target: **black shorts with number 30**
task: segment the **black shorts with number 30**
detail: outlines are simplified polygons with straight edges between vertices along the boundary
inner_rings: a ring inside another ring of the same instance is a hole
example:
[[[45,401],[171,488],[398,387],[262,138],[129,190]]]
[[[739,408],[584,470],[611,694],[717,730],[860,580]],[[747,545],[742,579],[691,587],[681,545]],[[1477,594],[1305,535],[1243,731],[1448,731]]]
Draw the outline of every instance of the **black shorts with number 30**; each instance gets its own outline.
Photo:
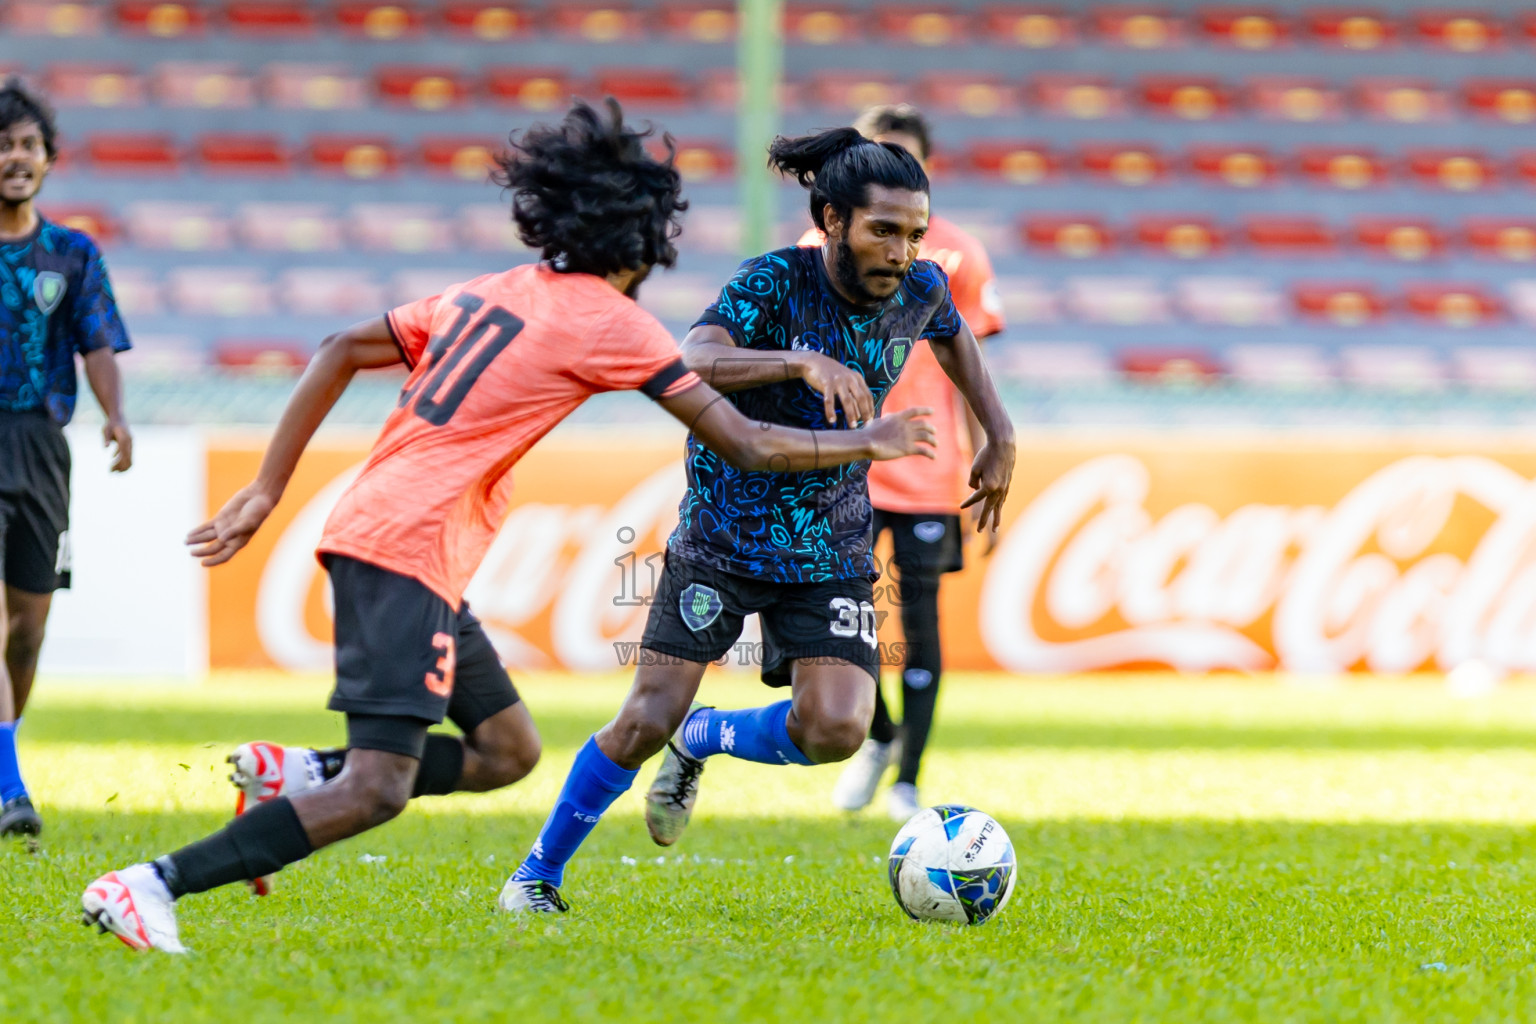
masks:
[[[792,662],[804,659],[830,659],[852,663],[879,679],[879,654],[872,582],[865,577],[808,583],[782,583],[737,575],[677,557],[668,551],[641,642],[640,648],[705,664],[729,656],[733,662],[745,615],[758,613],[763,639],[760,658],[762,682],[773,687],[790,685]]]

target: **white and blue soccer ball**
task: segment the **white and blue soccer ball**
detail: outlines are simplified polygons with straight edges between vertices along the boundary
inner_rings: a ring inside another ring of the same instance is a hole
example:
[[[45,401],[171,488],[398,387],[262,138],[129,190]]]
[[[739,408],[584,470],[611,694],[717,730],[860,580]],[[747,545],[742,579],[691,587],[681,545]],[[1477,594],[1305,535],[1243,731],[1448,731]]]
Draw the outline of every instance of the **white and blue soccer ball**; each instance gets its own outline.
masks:
[[[986,813],[961,805],[942,805],[921,810],[900,829],[893,842],[888,861],[890,883],[897,903],[912,919],[981,924],[997,914],[1009,901],[1016,879],[1016,861],[1013,844],[1000,824]]]

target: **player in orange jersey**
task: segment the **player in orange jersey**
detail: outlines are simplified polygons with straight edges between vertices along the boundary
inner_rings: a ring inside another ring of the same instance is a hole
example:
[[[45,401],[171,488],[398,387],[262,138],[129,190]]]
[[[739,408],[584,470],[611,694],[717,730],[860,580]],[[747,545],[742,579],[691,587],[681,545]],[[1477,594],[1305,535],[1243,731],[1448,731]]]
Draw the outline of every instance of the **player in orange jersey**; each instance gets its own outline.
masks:
[[[936,359],[926,340],[915,346],[883,404],[885,412],[931,406],[937,439],[936,459],[872,465],[868,477],[875,539],[888,529],[892,536],[905,650],[902,679],[903,711],[900,736],[879,688],[868,741],[848,763],[832,793],[834,805],[852,812],[869,805],[889,764],[899,762],[898,775],[887,800],[890,817],[905,822],[922,807],[915,784],[933,719],[942,666],[938,610],[940,575],[962,569],[960,507],[965,495],[970,453],[985,445],[985,433]],[[918,256],[938,263],[948,273],[952,300],[978,340],[999,333],[1005,325],[989,258],[978,240],[942,216],[932,215]],[[919,110],[905,104],[870,108],[853,125],[872,140],[900,145],[926,164],[931,152],[929,125]],[[800,245],[821,246],[825,238],[814,228],[801,237]],[[995,543],[995,531],[983,532],[983,557]]]
[[[361,474],[343,495],[327,524],[318,552],[334,589],[337,684],[329,706],[347,715],[348,748],[340,775],[322,786],[282,777],[221,831],[169,855],[106,874],[92,883],[81,897],[86,917],[133,947],[180,952],[173,901],[183,895],[263,876],[397,816],[414,795],[499,789],[525,776],[540,756],[536,727],[462,595],[506,515],[512,487],[511,469],[528,449],[592,394],[638,388],[687,425],[694,436],[740,469],[792,471],[931,451],[932,430],[913,414],[883,418],[862,429],[818,432],[753,422],[684,367],[672,336],[632,300],[652,266],[674,264],[681,180],[672,162],[647,155],[642,134],[626,127],[616,102],[604,113],[578,102],[560,125],[536,127],[515,138],[502,166],[520,235],[543,261],[466,282],[329,337],[307,367],[277,427],[257,478],[187,538],[193,554],[212,567],[235,556],[271,513],[308,442],[357,370],[405,362],[411,372]],[[462,729],[464,738],[428,732],[446,716]]]

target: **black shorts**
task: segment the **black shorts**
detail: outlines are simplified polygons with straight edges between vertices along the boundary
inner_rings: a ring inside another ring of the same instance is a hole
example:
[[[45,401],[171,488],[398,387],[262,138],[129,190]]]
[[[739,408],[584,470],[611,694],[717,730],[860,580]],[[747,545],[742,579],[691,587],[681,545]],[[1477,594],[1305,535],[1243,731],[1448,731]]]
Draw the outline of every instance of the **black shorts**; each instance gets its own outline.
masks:
[[[322,557],[334,587],[336,686],[328,707],[351,715],[378,716],[419,720],[420,742],[425,742],[425,726],[449,719],[467,735],[491,716],[519,702],[517,692],[476,616],[465,605],[455,612],[440,596],[415,579],[345,556],[329,554]],[[419,745],[414,751],[383,743],[355,743],[420,758]]]
[[[954,515],[919,514],[884,511],[877,508],[873,513],[873,542],[877,542],[885,529],[891,530],[894,547],[892,563],[903,574],[933,576],[962,570],[963,565],[960,516]]]
[[[737,575],[677,557],[668,551],[640,645],[643,649],[702,663],[716,661],[732,653],[747,614],[758,612],[764,641],[760,651],[745,652],[761,667],[761,680],[772,687],[791,684],[791,666],[795,660],[827,658],[852,663],[868,671],[878,682],[880,666],[872,583],[867,577],[808,583],[784,583]]]
[[[0,577],[7,585],[32,593],[45,594],[70,586],[69,509],[70,451],[61,427],[44,413],[0,413]]]

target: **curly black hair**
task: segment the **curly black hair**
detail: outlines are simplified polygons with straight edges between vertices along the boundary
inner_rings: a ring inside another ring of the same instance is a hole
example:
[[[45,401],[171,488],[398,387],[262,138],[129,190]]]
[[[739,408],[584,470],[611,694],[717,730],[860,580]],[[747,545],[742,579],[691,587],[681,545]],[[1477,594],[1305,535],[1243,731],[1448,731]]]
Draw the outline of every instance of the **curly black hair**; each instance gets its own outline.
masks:
[[[50,159],[57,158],[55,114],[51,106],[39,95],[28,88],[19,77],[9,76],[0,85],[0,131],[4,131],[18,124],[29,121],[37,124],[41,131],[45,149]]]
[[[636,130],[624,125],[622,107],[609,97],[605,113],[578,99],[560,124],[538,125],[509,137],[509,150],[498,159],[497,183],[512,191],[512,217],[522,240],[560,270],[605,275],[657,265],[671,268],[678,255],[673,241],[682,232],[677,216],[688,207],[680,197],[682,179],[674,165],[675,147],[670,134],[660,137],[667,154],[663,160],[648,154],[643,142],[655,134],[654,127]]]
[[[769,166],[784,175],[794,177],[809,193],[810,214],[817,228],[826,231],[824,211],[829,204],[846,222],[854,209],[867,205],[869,186],[876,185],[889,188],[929,193],[929,179],[916,157],[899,145],[869,141],[856,127],[828,129],[812,135],[792,138],[777,136],[769,146]]]

